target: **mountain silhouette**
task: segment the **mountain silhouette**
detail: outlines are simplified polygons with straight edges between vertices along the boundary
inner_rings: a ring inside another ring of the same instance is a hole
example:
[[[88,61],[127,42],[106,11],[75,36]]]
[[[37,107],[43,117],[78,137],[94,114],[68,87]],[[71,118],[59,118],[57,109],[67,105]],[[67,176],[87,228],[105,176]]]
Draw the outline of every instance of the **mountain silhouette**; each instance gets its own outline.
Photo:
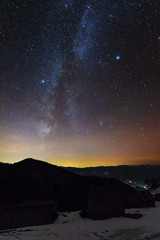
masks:
[[[26,201],[46,201],[50,200],[54,201],[57,206],[57,209],[60,210],[72,211],[77,210],[87,209],[87,202],[88,194],[92,188],[102,187],[105,189],[110,188],[109,193],[112,193],[111,188],[120,192],[124,194],[124,203],[127,208],[128,201],[126,197],[128,194],[132,195],[137,194],[137,190],[115,178],[103,178],[95,176],[85,176],[78,175],[67,170],[61,167],[56,166],[39,160],[29,158],[13,164],[8,164],[0,163],[0,204],[9,203],[15,203],[17,204]]]

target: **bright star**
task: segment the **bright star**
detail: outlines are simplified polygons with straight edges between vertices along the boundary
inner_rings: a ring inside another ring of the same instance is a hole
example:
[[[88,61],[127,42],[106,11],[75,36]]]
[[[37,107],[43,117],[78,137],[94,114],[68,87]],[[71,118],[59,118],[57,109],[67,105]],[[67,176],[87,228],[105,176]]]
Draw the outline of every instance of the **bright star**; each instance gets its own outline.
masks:
[[[120,56],[118,56],[120,55],[116,56],[116,60],[120,60]]]

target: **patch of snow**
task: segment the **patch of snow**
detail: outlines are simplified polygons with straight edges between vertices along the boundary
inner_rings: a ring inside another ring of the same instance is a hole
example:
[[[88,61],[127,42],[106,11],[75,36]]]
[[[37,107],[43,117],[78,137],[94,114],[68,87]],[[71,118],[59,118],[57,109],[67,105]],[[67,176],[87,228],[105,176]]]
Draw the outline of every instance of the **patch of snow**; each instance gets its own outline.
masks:
[[[113,218],[104,220],[100,220],[82,219],[79,214],[79,212],[72,212],[70,213],[66,212],[60,213],[58,218],[54,224],[41,226],[32,227],[28,227],[4,231],[0,231],[0,240],[17,240],[15,239],[24,240],[85,240],[89,239],[94,240],[150,240],[156,240],[160,239],[160,227],[159,223],[160,209],[160,203],[156,202],[156,208],[134,209],[130,209],[126,210],[126,213],[139,213],[143,214],[143,217],[139,219],[133,219],[121,217],[119,218]]]

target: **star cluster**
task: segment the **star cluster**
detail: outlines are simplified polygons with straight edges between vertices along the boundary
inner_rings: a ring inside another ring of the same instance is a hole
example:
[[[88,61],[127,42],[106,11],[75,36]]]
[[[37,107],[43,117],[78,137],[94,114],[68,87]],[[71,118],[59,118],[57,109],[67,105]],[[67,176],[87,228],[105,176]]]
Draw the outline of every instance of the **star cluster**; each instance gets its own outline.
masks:
[[[22,158],[33,157],[46,160],[59,165],[71,165],[75,166],[156,163],[160,160],[160,72],[159,68],[160,58],[160,5],[159,1],[141,0],[122,1],[116,0],[34,0],[2,0],[0,11],[0,65],[1,73],[0,77],[1,101],[1,161],[17,161]]]

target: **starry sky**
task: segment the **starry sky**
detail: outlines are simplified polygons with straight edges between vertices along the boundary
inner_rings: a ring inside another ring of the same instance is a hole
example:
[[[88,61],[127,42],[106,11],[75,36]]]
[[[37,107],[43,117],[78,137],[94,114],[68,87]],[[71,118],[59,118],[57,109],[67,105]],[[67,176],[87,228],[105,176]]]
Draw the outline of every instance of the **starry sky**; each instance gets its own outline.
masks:
[[[0,8],[0,136],[0,161],[7,162],[15,162],[28,157],[44,160],[57,165],[82,167],[89,166],[133,164],[160,164],[160,13],[160,2],[155,0],[22,0],[2,0]]]

